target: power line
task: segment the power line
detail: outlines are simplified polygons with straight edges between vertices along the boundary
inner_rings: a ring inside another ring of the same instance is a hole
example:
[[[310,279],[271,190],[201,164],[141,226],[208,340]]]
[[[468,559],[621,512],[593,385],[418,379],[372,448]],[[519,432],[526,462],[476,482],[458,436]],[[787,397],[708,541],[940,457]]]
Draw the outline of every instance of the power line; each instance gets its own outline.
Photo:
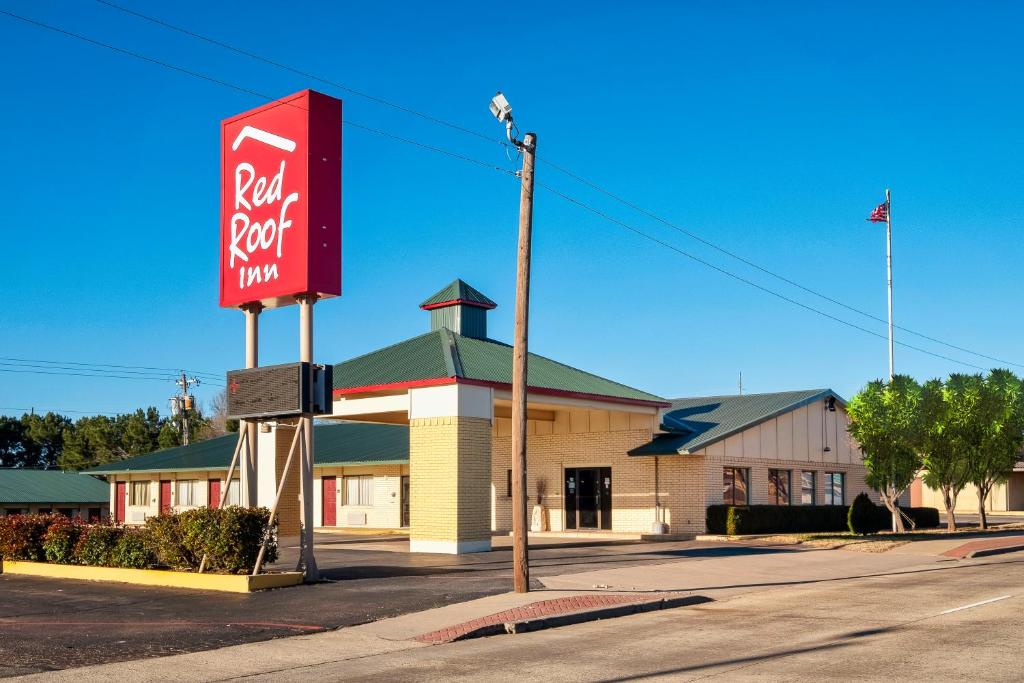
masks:
[[[548,166],[628,207],[629,208],[713,249],[761,272],[812,295],[853,312],[879,322],[888,323],[885,319],[850,305],[799,283],[781,274],[764,267],[742,256],[696,234],[616,194],[565,168],[538,156],[539,160]],[[893,325],[896,329],[944,346],[1002,364],[1024,367],[1024,364],[1014,362],[991,356],[941,340],[923,333],[898,325]]]
[[[86,415],[94,415],[111,416],[133,414],[138,410],[146,411],[146,408],[141,408],[129,410],[90,411],[60,408],[33,406],[29,407],[0,407],[0,411],[9,411],[29,413],[34,411],[36,415],[43,415],[47,413],[63,414],[70,413]],[[151,407],[155,409],[155,406],[148,406],[147,408]]]
[[[661,246],[671,250],[704,266],[782,300],[857,330],[886,340],[887,336],[843,319],[752,281],[716,265],[609,215],[579,200],[543,183],[537,182],[539,186],[562,199]],[[896,341],[898,345],[938,358],[984,371],[988,369],[979,366],[902,342]]]
[[[809,311],[876,337],[885,338],[885,336],[803,303],[715,265],[608,215],[572,197],[539,182],[542,188],[607,220],[736,280]],[[57,27],[1,9],[0,14],[138,59],[270,101],[276,101],[273,97],[242,86],[102,42],[74,32]],[[346,120],[346,124],[396,140],[407,143],[503,173],[515,174],[510,171],[481,160],[396,135],[368,126]],[[981,370],[986,368],[952,358],[903,342],[895,342],[903,347],[945,360]],[[968,353],[1003,362],[997,359],[963,349]],[[934,340],[941,344],[953,346],[939,340]],[[808,289],[809,293],[821,295]],[[860,313],[858,309],[850,309]]]
[[[56,360],[32,359],[9,357],[0,357],[0,365],[10,365],[14,363],[23,364],[40,364],[66,366],[76,366],[86,369],[115,369],[119,371],[157,371],[178,374],[186,368],[177,368],[150,366],[80,362],[76,361]],[[204,371],[189,371],[189,374],[208,377],[217,380],[224,380],[224,374]],[[67,370],[76,368],[63,368]]]
[[[305,78],[326,84],[365,99],[426,120],[498,145],[507,146],[505,142],[497,140],[493,137],[423,112],[359,90],[338,82],[299,69],[180,26],[175,25],[160,19],[105,0],[95,0],[100,4],[155,24],[228,50],[271,66],[287,71]]]
[[[359,90],[216,39],[106,0],[94,0],[98,3],[149,22],[283,70],[329,85],[374,102],[417,116],[434,123],[507,147],[505,142],[465,127]],[[538,155],[538,159],[553,169],[666,226],[717,251],[782,282],[837,306],[878,322],[887,323],[887,320],[804,285],[696,234],[560,165]],[[903,326],[893,325],[896,329],[929,341],[958,351],[1003,364],[1024,368],[1024,364],[1002,359],[969,349]],[[445,154],[490,167],[491,165],[411,140],[398,137],[383,131],[356,124],[350,124],[356,127]],[[501,171],[510,172],[503,168],[494,167]]]

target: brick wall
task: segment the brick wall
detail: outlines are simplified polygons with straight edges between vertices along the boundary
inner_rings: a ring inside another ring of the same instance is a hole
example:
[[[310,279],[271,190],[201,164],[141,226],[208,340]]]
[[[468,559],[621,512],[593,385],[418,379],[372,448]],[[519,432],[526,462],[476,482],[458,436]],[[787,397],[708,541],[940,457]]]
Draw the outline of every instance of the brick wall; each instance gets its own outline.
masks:
[[[656,500],[661,506],[661,520],[669,525],[671,533],[704,533],[707,505],[723,503],[723,468],[730,465],[750,469],[750,503],[769,505],[768,470],[773,468],[791,471],[791,504],[800,504],[802,470],[816,471],[815,503],[824,504],[825,472],[845,473],[844,503],[849,505],[857,494],[864,490],[877,501],[879,497],[864,484],[865,471],[856,445],[844,439],[844,414],[832,414],[828,423],[830,452],[823,452],[822,423],[817,411],[802,410],[780,418],[781,428],[774,421],[754,427],[693,455],[669,455],[657,457],[657,495],[655,491],[655,457],[629,457],[626,452],[649,441],[653,433],[650,418],[597,411],[568,411],[556,413],[555,422],[528,421],[528,491],[530,509],[537,502],[538,482],[547,489],[543,499],[550,530],[564,531],[564,469],[572,467],[612,467],[612,532],[648,533],[656,517]],[[511,529],[511,500],[507,495],[507,473],[511,466],[511,421],[506,418],[495,419],[491,461],[492,530],[503,534]],[[809,424],[810,428],[796,429],[791,425]]]
[[[410,419],[410,536],[413,541],[489,541],[490,502],[488,493],[491,468],[491,422],[484,418],[452,417]]]

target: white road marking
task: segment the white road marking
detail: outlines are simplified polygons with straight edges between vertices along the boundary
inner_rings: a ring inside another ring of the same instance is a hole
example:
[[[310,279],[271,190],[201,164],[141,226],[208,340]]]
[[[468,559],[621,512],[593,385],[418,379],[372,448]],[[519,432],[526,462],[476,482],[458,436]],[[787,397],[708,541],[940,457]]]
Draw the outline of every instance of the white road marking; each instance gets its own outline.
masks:
[[[1007,599],[1013,596],[1010,595],[1006,595],[998,597],[950,609],[940,612],[941,615],[948,614],[984,605]]]

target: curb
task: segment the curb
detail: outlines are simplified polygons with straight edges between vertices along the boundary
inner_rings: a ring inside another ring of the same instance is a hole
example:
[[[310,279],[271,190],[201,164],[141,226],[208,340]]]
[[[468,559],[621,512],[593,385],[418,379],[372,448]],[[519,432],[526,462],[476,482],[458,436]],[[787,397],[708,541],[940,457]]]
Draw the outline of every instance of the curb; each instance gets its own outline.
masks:
[[[685,596],[666,598],[652,601],[635,603],[586,611],[522,621],[506,623],[502,625],[505,633],[513,634],[524,633],[594,621],[631,615],[641,613],[708,603],[714,600],[705,596]]]
[[[642,613],[713,602],[713,598],[697,595],[669,597],[646,601],[634,602],[607,607],[523,620],[484,625],[446,639],[420,640],[434,645],[497,635],[525,633]],[[416,638],[417,641],[430,634],[424,634]]]
[[[1024,551],[1024,544],[1018,545],[984,549],[972,551],[963,556],[963,559],[971,559],[997,555],[1015,552]]]

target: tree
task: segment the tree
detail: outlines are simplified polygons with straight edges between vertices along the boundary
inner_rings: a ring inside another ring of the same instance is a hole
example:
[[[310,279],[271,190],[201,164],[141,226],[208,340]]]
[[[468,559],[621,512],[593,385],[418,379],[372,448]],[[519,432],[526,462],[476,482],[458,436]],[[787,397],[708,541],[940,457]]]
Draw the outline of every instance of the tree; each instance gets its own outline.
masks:
[[[63,434],[72,424],[70,418],[48,411],[45,415],[31,414],[22,415],[21,421],[25,428],[25,435],[36,461],[30,466],[45,468],[52,468],[56,466],[63,449]]]
[[[921,387],[913,378],[898,374],[888,383],[878,380],[872,381],[848,403],[847,409],[850,419],[849,433],[860,444],[866,469],[866,483],[877,491],[884,505],[891,512],[893,531],[904,532],[903,520],[898,505],[898,500],[914,480],[921,465],[918,449],[921,439]]]
[[[239,419],[228,419],[227,390],[224,389],[212,398],[210,404],[210,424],[213,431],[213,436],[220,436],[229,433],[237,433],[239,429]]]
[[[0,467],[21,467],[25,466],[30,456],[26,443],[25,427],[22,421],[14,417],[0,416]]]
[[[955,509],[958,496],[969,481],[972,450],[969,445],[970,437],[969,425],[974,424],[982,378],[978,375],[955,375],[950,376],[945,384],[936,378],[925,383],[922,388],[921,415],[922,423],[920,449],[924,471],[923,479],[928,486],[941,492],[947,517],[947,531],[956,530]]]
[[[180,445],[180,434],[178,429],[171,422],[167,421],[162,426],[158,435],[158,448],[165,449],[175,447]]]
[[[1006,481],[1019,458],[1024,440],[1024,383],[1011,371],[1004,369],[993,369],[983,382],[983,408],[979,411],[980,423],[980,447],[971,462],[971,481],[978,491],[980,523],[981,528],[987,528],[986,501],[994,485]]]

